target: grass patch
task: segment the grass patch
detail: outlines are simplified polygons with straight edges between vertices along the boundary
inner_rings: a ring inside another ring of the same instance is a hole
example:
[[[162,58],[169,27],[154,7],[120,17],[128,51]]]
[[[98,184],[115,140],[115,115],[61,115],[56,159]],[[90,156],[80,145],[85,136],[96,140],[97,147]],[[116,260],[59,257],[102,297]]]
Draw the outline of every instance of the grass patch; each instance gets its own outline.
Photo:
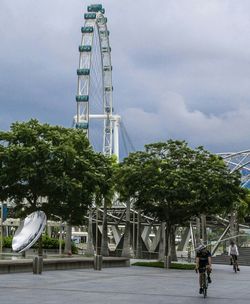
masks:
[[[164,263],[159,261],[155,261],[157,262],[137,262],[131,265],[134,266],[140,266],[151,267],[164,268]]]
[[[164,268],[164,263],[160,261],[155,261],[157,262],[137,262],[131,265],[134,266],[140,266],[151,267]],[[191,264],[177,263],[171,263],[171,264],[170,268],[173,269],[190,270],[194,270],[195,268],[195,264]]]
[[[195,264],[191,264],[177,263],[171,263],[171,264],[170,268],[172,269],[176,269],[191,270],[195,270]]]

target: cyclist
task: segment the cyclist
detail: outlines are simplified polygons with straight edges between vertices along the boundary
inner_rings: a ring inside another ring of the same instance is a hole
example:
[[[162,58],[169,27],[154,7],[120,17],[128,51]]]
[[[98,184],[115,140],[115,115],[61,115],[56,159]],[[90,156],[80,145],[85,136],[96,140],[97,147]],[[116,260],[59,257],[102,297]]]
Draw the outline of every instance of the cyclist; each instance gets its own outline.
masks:
[[[202,278],[201,274],[205,272],[203,271],[207,271],[208,284],[212,282],[210,275],[212,270],[212,267],[211,254],[209,251],[206,247],[206,246],[202,244],[198,246],[199,247],[195,250],[197,251],[196,256],[196,268],[199,272],[199,283],[200,287],[199,292],[201,294],[203,293],[202,282]]]
[[[237,271],[240,271],[238,262],[237,258],[239,255],[238,247],[237,246],[234,242],[235,241],[231,241],[230,244],[228,251],[228,254],[231,258],[231,266],[232,264],[233,259],[235,260],[236,268],[237,266]]]

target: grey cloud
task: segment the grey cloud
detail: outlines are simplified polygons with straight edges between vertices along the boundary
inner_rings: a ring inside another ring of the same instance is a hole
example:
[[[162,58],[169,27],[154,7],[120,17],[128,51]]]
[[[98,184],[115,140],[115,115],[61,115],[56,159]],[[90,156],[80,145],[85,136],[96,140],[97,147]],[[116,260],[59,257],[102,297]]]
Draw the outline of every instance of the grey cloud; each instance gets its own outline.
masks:
[[[233,150],[249,148],[246,140],[250,117],[250,73],[250,42],[249,38],[250,18],[250,2],[246,0],[212,0],[208,1],[192,0],[169,0],[131,1],[103,0],[109,27],[112,52],[114,91],[114,105],[116,112],[122,115],[136,147],[141,147],[150,141],[165,140],[171,137],[189,140],[192,145],[203,144],[214,151]],[[75,98],[77,80],[76,71],[78,64],[78,47],[81,37],[80,28],[84,22],[83,15],[90,1],[42,0],[35,1],[30,0],[12,1],[2,0],[0,7],[0,39],[1,43],[0,56],[0,103],[1,109],[0,128],[6,129],[12,121],[28,119],[34,117],[53,124],[70,125],[76,109]]]
[[[128,108],[123,114],[129,127],[129,129],[135,141],[142,147],[144,143],[141,134],[145,132],[149,143],[155,138],[163,140],[170,138],[175,138],[183,140],[187,140],[195,146],[202,145],[214,152],[220,152],[221,146],[230,147],[233,152],[239,148],[246,149],[248,144],[248,131],[250,127],[250,106],[247,104],[240,104],[238,110],[227,112],[220,116],[206,115],[199,111],[192,111],[188,110],[183,97],[174,93],[168,92],[163,99],[158,99],[156,113],[146,112],[139,108]]]

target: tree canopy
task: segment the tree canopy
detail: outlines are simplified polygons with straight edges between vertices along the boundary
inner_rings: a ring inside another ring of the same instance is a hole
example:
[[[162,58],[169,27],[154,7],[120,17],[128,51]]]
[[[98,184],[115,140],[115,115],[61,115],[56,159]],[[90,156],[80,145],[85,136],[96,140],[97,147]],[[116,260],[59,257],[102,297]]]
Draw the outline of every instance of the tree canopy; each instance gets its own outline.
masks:
[[[167,221],[170,225],[182,223],[193,216],[201,214],[214,214],[219,213],[223,210],[228,210],[232,207],[234,202],[238,200],[242,192],[240,185],[240,180],[238,172],[231,174],[224,162],[221,158],[208,152],[201,147],[192,150],[185,141],[176,141],[170,140],[165,143],[157,143],[144,146],[146,151],[141,151],[130,154],[120,165],[117,175],[118,187],[121,199],[127,200],[132,198],[138,208],[162,221]]]
[[[28,122],[18,123],[13,123],[9,132],[0,132],[0,200],[10,199],[15,203],[16,209],[24,215],[39,209],[43,210],[49,216],[53,214],[59,216],[64,220],[75,225],[82,223],[86,214],[88,208],[92,203],[96,192],[103,196],[107,196],[110,191],[111,185],[112,166],[113,160],[93,151],[86,136],[81,130],[64,128],[57,126],[51,126],[47,124],[41,124],[36,120],[31,120]]]

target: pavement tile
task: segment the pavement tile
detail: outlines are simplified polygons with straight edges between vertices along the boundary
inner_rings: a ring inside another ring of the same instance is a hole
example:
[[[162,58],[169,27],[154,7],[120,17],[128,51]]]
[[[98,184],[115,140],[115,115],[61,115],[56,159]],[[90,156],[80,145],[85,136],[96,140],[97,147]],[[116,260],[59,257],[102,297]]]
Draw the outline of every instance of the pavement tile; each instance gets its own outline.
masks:
[[[25,273],[7,274],[1,275],[0,286],[0,304],[35,304],[67,304],[71,303],[106,304],[126,304],[130,303],[143,304],[183,304],[194,304],[199,303],[203,299],[198,293],[198,277],[194,271],[180,270],[171,270],[152,268],[131,266],[122,268],[106,268],[101,271],[97,271],[90,269],[55,271],[51,271],[43,272],[42,275],[35,275],[32,273]],[[250,302],[250,267],[241,267],[241,273],[234,274],[230,266],[220,265],[215,265],[213,271],[212,278],[213,282],[209,287],[206,303],[225,304],[231,302],[239,304],[245,304]]]

